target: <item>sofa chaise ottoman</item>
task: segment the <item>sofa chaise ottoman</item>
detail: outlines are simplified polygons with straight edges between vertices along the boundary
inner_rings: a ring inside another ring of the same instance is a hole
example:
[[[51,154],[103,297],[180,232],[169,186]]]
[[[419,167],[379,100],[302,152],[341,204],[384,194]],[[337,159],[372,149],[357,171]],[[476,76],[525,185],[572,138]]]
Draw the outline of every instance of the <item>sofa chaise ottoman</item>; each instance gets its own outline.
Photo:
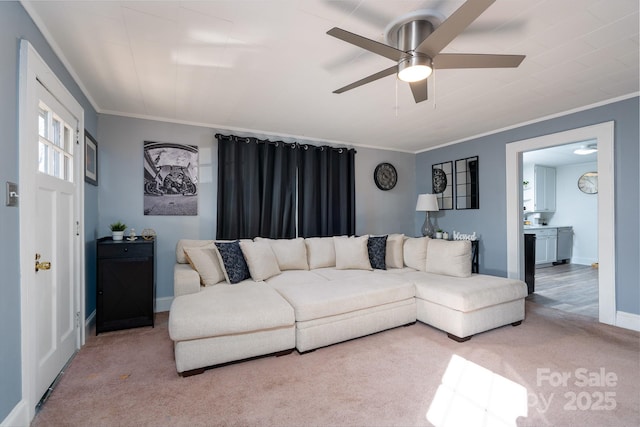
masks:
[[[208,287],[197,293],[177,298],[172,305],[169,332],[175,343],[175,351],[176,367],[179,372],[193,371],[205,367],[272,353],[284,354],[293,350],[295,346],[295,321],[293,309],[276,291],[262,283],[246,281],[234,285],[224,284]],[[196,317],[192,313],[200,313]]]

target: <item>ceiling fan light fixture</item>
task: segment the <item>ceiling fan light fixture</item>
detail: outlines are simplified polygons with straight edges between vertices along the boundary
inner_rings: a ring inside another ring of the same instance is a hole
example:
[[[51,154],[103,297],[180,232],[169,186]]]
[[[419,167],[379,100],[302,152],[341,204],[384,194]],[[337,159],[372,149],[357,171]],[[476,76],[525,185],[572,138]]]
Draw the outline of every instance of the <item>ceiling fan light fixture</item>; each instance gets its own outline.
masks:
[[[589,144],[591,145],[584,146],[574,150],[574,154],[581,155],[588,155],[594,153],[598,151],[597,146],[598,145],[593,144]]]
[[[433,71],[431,59],[424,55],[415,55],[411,57],[403,59],[398,63],[398,78],[405,82],[411,83],[423,80],[429,77]]]

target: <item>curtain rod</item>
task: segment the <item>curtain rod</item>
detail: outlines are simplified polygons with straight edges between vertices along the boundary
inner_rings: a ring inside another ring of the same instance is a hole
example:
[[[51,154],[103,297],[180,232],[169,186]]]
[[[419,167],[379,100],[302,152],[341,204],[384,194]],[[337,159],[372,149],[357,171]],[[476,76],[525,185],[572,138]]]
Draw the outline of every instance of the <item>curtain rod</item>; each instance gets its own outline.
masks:
[[[341,151],[342,150],[352,150],[355,154],[358,151],[353,148],[345,147],[339,147],[327,145],[317,145],[306,143],[301,143],[295,142],[289,143],[282,141],[277,141],[263,140],[253,137],[244,137],[233,135],[225,135],[217,133],[214,137],[219,141],[224,141],[243,142],[247,143],[251,142],[276,144],[276,146],[280,144],[292,146],[292,148],[301,148],[308,149],[309,147],[318,148],[322,150],[326,148],[329,149]]]

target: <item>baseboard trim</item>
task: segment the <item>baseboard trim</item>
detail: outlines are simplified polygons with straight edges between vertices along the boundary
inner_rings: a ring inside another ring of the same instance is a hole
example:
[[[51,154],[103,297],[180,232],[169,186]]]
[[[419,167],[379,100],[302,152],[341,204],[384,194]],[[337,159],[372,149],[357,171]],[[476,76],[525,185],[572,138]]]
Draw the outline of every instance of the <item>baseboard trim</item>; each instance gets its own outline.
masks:
[[[155,312],[160,312],[169,311],[172,301],[173,301],[173,297],[163,297],[161,298],[156,298],[155,308]]]
[[[593,264],[598,262],[597,258],[586,258],[572,257],[570,262],[572,263],[570,264],[576,264],[589,266]]]
[[[94,309],[89,316],[85,319],[84,324],[84,336],[87,337],[94,333],[96,329],[96,312]]]
[[[616,326],[640,332],[640,315],[625,312],[617,311],[616,314]]]
[[[30,426],[30,420],[28,419],[27,402],[23,399],[18,403],[4,420],[0,424],[0,426],[4,427],[15,426]]]

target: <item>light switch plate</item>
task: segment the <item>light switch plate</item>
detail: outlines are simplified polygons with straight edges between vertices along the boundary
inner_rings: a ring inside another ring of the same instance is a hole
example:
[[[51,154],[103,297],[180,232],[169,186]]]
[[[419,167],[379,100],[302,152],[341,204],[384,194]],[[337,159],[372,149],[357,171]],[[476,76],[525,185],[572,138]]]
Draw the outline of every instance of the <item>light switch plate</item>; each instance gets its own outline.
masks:
[[[6,182],[6,206],[10,206],[17,207],[18,205],[19,194],[18,193],[18,186],[16,183],[10,182]]]

